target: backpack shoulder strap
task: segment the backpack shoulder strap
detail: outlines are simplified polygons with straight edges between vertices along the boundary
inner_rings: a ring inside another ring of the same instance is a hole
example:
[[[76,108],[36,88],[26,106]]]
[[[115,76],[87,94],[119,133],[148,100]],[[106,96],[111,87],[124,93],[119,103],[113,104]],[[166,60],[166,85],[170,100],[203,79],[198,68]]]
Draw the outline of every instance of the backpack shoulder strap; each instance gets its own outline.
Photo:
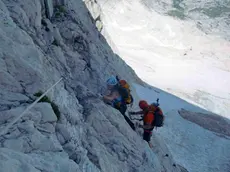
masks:
[[[120,86],[119,85],[118,90],[119,94],[123,97],[121,98],[125,98],[123,99],[128,98],[128,94],[129,95],[127,90],[124,88]]]

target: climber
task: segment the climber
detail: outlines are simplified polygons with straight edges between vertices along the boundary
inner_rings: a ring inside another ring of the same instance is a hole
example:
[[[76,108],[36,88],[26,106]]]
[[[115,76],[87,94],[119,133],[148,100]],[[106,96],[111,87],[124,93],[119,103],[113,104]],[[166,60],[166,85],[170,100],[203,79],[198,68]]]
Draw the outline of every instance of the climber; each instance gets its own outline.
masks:
[[[103,98],[104,102],[111,105],[113,107],[120,111],[121,113],[124,117],[126,121],[130,126],[134,131],[135,129],[135,127],[131,120],[125,115],[125,113],[127,109],[126,101],[125,101],[128,97],[129,94],[128,94],[127,90],[120,86],[116,77],[112,76],[107,80],[107,87],[108,91],[107,95],[104,95]]]
[[[147,141],[150,147],[151,148],[152,148],[152,144],[150,143],[152,132],[152,131],[156,125],[156,127],[161,127],[163,124],[163,115],[162,110],[158,107],[159,105],[157,101],[157,104],[154,104],[154,103],[150,105],[144,100],[142,100],[139,102],[139,106],[141,110],[142,111],[134,112],[129,112],[130,115],[143,115],[143,125],[139,125],[139,127],[144,129],[143,138],[143,140]]]
[[[128,93],[128,97],[125,99],[125,103],[128,105],[131,105],[131,108],[133,103],[133,98],[131,94],[130,86],[127,82],[126,80],[122,79],[122,80],[118,78],[120,77],[116,76],[116,78],[118,82],[118,83],[122,88],[126,89]]]

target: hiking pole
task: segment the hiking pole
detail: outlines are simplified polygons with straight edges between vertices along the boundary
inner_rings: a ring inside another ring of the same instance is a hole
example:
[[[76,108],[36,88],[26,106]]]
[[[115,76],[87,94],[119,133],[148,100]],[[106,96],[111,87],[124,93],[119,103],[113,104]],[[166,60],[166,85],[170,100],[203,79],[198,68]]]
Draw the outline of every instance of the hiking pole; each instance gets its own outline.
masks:
[[[35,101],[28,107],[27,106],[26,110],[22,111],[24,112],[22,113],[12,121],[4,128],[6,129],[4,129],[0,132],[0,136],[5,134],[10,128],[15,123],[24,115],[25,115],[25,113],[29,111],[37,102],[38,104],[38,100],[39,101],[53,88],[64,78],[61,78],[53,85],[44,93]]]
[[[159,98],[157,98],[156,103],[157,101],[157,106],[161,105],[159,103]]]

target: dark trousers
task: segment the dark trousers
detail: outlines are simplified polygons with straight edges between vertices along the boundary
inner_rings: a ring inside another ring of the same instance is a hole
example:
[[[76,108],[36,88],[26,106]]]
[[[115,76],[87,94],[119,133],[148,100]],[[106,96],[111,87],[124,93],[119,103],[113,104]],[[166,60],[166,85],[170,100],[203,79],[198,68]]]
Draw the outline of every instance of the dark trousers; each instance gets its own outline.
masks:
[[[135,132],[135,126],[133,122],[125,115],[126,109],[127,111],[127,106],[125,105],[121,105],[119,109],[118,109],[124,117],[126,121]]]
[[[144,140],[148,142],[151,140],[152,132],[152,130],[144,130],[143,136],[143,140]]]

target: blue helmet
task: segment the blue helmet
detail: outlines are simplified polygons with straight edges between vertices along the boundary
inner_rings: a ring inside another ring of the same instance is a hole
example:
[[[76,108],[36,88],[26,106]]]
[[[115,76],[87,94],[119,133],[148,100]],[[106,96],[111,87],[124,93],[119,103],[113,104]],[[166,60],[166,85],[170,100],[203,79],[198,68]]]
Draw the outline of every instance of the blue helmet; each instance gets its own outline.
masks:
[[[112,85],[113,86],[118,84],[118,82],[115,76],[112,76],[106,81],[107,85]]]

